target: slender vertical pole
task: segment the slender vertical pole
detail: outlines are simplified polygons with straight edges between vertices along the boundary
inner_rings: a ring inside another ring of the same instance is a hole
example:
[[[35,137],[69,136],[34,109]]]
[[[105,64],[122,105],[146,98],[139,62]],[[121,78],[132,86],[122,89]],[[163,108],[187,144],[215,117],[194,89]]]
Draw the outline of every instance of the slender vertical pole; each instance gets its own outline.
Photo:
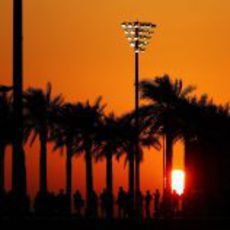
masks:
[[[135,135],[134,142],[132,146],[133,150],[132,160],[130,157],[130,165],[129,176],[130,174],[129,183],[129,190],[132,196],[132,204],[135,204],[135,206],[138,210],[141,192],[140,189],[140,160],[139,137],[140,133],[139,114],[139,52],[145,50],[145,48],[148,44],[147,40],[151,38],[151,33],[153,33],[152,29],[157,26],[151,23],[142,23],[138,21],[133,22],[123,22],[121,25],[128,39],[131,46],[135,45],[134,46],[134,52],[135,76],[135,110],[134,115]]]
[[[163,145],[163,192],[165,195],[166,189],[166,178],[167,180],[166,175],[166,153],[165,149],[166,151],[165,144],[166,144],[165,141],[165,135],[163,135],[162,142],[163,142],[162,147]]]
[[[68,210],[68,214],[72,213],[71,212],[72,190],[72,146],[71,148],[72,144],[70,146],[68,143],[67,147],[67,151],[66,166],[66,193],[68,202],[67,204]]]
[[[135,151],[135,204],[136,210],[138,217],[140,214],[139,200],[140,184],[140,162],[139,143],[139,44],[138,39],[136,39],[135,44],[134,50],[135,52],[135,126],[136,132]],[[138,38],[139,36],[139,30],[138,26],[139,22],[138,21],[134,24],[136,25],[135,32],[135,37]]]
[[[136,192],[140,191],[140,169],[139,171],[140,164],[139,147],[139,53],[137,52],[135,52],[135,117],[136,135],[135,151],[136,169]]]
[[[22,99],[23,87],[23,56],[22,33],[23,29],[22,14],[23,16],[22,9],[22,0],[14,0],[13,3],[13,96],[14,100],[13,104],[14,110],[14,134],[13,149],[12,184],[12,189],[16,196],[22,201],[22,197],[26,195],[26,178],[25,159],[23,147],[23,117],[22,113],[23,107]]]

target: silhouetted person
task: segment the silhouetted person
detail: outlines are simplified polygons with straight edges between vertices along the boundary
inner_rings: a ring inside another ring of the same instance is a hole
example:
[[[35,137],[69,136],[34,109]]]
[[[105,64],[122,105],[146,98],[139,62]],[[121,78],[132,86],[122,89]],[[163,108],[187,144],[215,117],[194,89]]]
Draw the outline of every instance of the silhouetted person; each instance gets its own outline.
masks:
[[[124,218],[125,214],[125,208],[126,204],[125,206],[127,195],[126,197],[126,193],[123,188],[124,187],[119,187],[118,198],[117,197],[118,211],[118,217],[121,218],[119,219]]]
[[[105,204],[106,214],[106,218],[108,219],[112,219],[113,217],[113,208],[114,198],[112,193],[108,191],[106,193],[106,200]]]
[[[38,192],[36,196],[35,195],[34,204],[34,211],[36,215],[40,215],[41,210],[40,212],[41,209],[40,206],[41,201],[40,203],[40,195]]]
[[[107,209],[108,203],[107,205],[108,199],[108,195],[106,189],[103,189],[102,193],[100,195],[100,205],[102,218],[104,218],[108,215],[106,215],[107,213]]]
[[[172,196],[171,192],[170,192],[165,189],[163,192],[163,194],[161,206],[161,212],[164,217],[167,218],[167,219],[172,217]]]
[[[88,210],[87,216],[91,218],[97,218],[98,216],[98,197],[95,191],[91,191],[89,199],[91,200],[89,200],[90,204],[90,210]]]
[[[58,213],[62,215],[67,215],[68,213],[68,200],[66,194],[65,194],[63,189],[61,189],[57,197],[58,207]]]
[[[179,197],[176,191],[174,190],[173,189],[172,198],[172,211],[174,215],[176,215],[178,211],[179,207]]]
[[[124,203],[124,216],[129,218],[133,218],[134,216],[134,208],[133,203],[134,205],[133,201],[134,197],[132,193],[128,192],[127,194],[126,192],[126,197]]]
[[[84,201],[81,194],[79,190],[77,190],[74,195],[74,207],[77,213],[77,215],[82,216],[82,209],[84,206]]]
[[[14,205],[13,202],[14,202],[13,199],[13,193],[14,192],[10,191],[6,193],[6,205],[7,203],[6,207],[5,212],[6,210],[6,215],[10,216],[11,214],[12,216],[12,210]]]
[[[38,192],[35,198],[34,203],[34,210],[35,214],[39,216],[42,215],[47,215],[47,209],[46,205],[48,204],[48,200],[47,199],[48,195],[44,196],[46,195],[40,192]]]
[[[1,191],[0,194],[0,217],[4,215],[5,215],[6,211],[6,204],[7,206],[6,199],[6,195],[5,191]]]
[[[29,196],[30,195],[26,195],[25,200],[25,214],[29,215],[27,214],[29,214],[31,210],[30,211],[31,207],[31,200]]]
[[[137,207],[137,216],[140,218],[142,218],[143,208],[143,199],[144,201],[143,195],[141,191],[138,191],[137,194],[136,198],[137,200],[136,199]]]
[[[153,199],[151,194],[149,190],[147,190],[145,197],[145,203],[146,217],[148,219],[151,217],[150,212],[150,207],[152,199]]]
[[[112,219],[113,215],[113,194],[112,194],[105,189],[103,189],[102,193],[100,195],[100,209],[102,218],[111,219]]]
[[[36,195],[34,206],[35,212],[36,215],[51,216],[52,216],[58,212],[58,209],[57,198],[54,193],[38,193],[37,197]]]
[[[24,196],[25,197],[19,196],[14,191],[13,193],[12,191],[8,193],[6,197],[6,209],[7,209],[6,211],[9,216],[14,216],[18,217],[28,215],[30,211],[30,199],[28,195]],[[20,209],[17,209],[18,205],[21,205]]]
[[[155,193],[154,194],[154,214],[155,218],[158,218],[159,216],[159,212],[160,198],[160,194],[159,189],[156,189]]]

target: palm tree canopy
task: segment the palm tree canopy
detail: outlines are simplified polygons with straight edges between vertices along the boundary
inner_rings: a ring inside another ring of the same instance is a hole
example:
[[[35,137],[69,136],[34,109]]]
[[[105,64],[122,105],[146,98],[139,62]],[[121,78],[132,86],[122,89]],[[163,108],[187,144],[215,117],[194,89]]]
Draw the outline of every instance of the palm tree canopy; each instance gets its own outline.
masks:
[[[118,154],[122,152],[122,144],[121,133],[124,131],[122,130],[119,122],[119,118],[116,117],[114,113],[110,113],[109,115],[104,115],[102,121],[99,126],[98,133],[96,137],[97,144],[99,148],[97,150],[96,155],[96,159],[98,160],[102,159],[107,156],[111,157],[116,154]]]
[[[47,86],[45,93],[42,89],[30,88],[24,92],[24,96],[25,118],[25,139],[26,141],[29,137],[32,131],[34,131],[34,135],[31,141],[31,145],[33,143],[35,139],[37,134],[45,127],[48,129],[52,124],[55,118],[56,109],[57,111],[63,103],[63,99],[61,95],[56,96],[52,99],[52,87],[50,83],[48,83]]]
[[[137,133],[135,122],[135,114],[134,112],[132,113],[126,114],[121,117],[119,125],[121,130],[120,135],[123,151],[120,152],[117,156],[118,160],[122,154],[126,154],[127,160],[131,157],[136,153],[133,148],[136,141],[136,131]],[[149,125],[148,120],[142,119],[140,119],[139,122],[138,136],[139,138],[139,152],[138,150],[139,155],[139,159],[142,160],[143,156],[143,148],[146,147],[150,148],[151,147],[158,149],[160,148],[160,145],[157,133],[151,131]]]
[[[12,97],[8,95],[5,93],[1,93],[0,96],[0,140],[2,144],[6,145],[11,143],[12,142],[13,134],[13,104]]]
[[[12,90],[14,88],[11,86],[0,85],[0,93],[6,93]]]
[[[146,80],[141,82],[140,85],[141,95],[143,99],[150,101],[150,103],[144,107],[142,111],[143,116],[148,117],[149,122],[152,130],[155,131],[157,130],[161,134],[170,132],[174,137],[176,139],[181,134],[184,123],[184,118],[185,114],[188,115],[187,110],[188,101],[190,98],[191,93],[195,90],[194,86],[183,87],[182,79],[177,79],[173,82],[167,74],[161,77],[157,77],[152,80]]]
[[[168,75],[165,75],[161,77],[157,77],[152,80],[145,80],[140,83],[140,85],[141,95],[143,99],[151,100],[150,101],[159,103],[159,104],[167,106],[175,104],[178,100],[179,99],[185,99],[197,88],[193,86],[188,86],[184,88],[183,89],[183,85],[182,80],[178,79],[174,81],[172,81]]]
[[[103,115],[103,111],[105,106],[101,105],[101,98],[98,98],[92,106],[88,101],[85,103],[77,102],[79,103],[67,103],[59,110],[58,115],[56,121],[56,127],[52,133],[52,139],[55,140],[55,149],[59,148],[63,148],[70,140],[72,145],[72,154],[80,153],[85,150],[85,145],[90,142],[90,145],[96,147],[97,145],[96,138]]]

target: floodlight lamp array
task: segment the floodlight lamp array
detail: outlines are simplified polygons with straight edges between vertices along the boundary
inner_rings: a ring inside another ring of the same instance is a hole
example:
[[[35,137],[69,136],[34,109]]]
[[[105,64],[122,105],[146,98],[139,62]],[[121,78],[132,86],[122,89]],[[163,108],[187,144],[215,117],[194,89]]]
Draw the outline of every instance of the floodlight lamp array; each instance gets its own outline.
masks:
[[[123,22],[121,25],[121,26],[124,31],[126,38],[127,38],[130,45],[130,46],[134,48],[135,53],[143,52],[145,51],[150,39],[151,39],[152,35],[154,32],[154,28],[156,28],[156,25],[152,23],[148,22],[143,22],[135,21],[133,22]]]

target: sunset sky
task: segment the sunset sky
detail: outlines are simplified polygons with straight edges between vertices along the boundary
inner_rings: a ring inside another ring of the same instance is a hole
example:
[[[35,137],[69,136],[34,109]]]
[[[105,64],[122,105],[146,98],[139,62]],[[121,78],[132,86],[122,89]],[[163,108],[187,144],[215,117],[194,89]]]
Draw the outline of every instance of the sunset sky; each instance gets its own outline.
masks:
[[[182,78],[185,84],[192,84],[198,87],[197,94],[205,93],[214,98],[215,102],[222,103],[229,101],[230,95],[230,70],[229,66],[230,54],[230,0],[113,0],[109,1],[103,0],[24,0],[24,87],[34,86],[44,88],[48,80],[53,84],[54,93],[63,93],[66,100],[75,101],[89,99],[93,102],[97,96],[103,96],[104,102],[108,104],[106,111],[115,111],[118,115],[133,109],[133,53],[120,27],[122,21],[139,19],[156,23],[158,26],[146,53],[142,54],[140,64],[141,79],[150,78],[167,73],[174,78]],[[12,70],[12,0],[0,0],[0,84],[11,84]],[[143,190],[155,188],[161,186],[162,176],[162,152],[146,151],[144,162],[142,166],[142,186]],[[50,190],[57,190],[64,186],[65,158],[58,153],[49,154],[48,160],[49,184]],[[38,143],[31,148],[27,147],[26,151],[28,170],[28,190],[32,195],[36,192],[38,185],[38,166],[39,152]],[[74,158],[74,189],[79,188],[85,192],[85,176],[83,158]],[[115,190],[121,184],[127,187],[127,171],[124,167],[124,160],[119,163],[115,162]],[[95,165],[95,186],[98,191],[104,187],[105,170],[103,162]],[[9,168],[10,150],[6,159],[8,163],[7,172],[7,187],[10,187],[10,172]],[[181,167],[181,161],[177,157],[176,167]],[[175,152],[181,155],[181,148]]]

